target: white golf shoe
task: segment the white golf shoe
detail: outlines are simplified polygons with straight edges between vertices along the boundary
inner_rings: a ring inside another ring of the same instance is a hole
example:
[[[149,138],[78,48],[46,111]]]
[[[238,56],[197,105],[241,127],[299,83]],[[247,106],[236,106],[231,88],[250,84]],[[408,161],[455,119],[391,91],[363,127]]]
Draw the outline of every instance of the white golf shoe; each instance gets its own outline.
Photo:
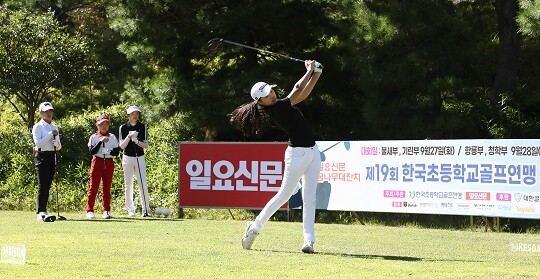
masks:
[[[95,217],[95,216],[94,212],[90,212],[92,211],[86,213],[86,218],[89,219],[94,219]]]
[[[112,218],[112,216],[110,212],[111,211],[104,211],[102,217],[102,219],[108,219]]]
[[[39,221],[43,221],[44,217],[48,215],[46,212],[39,212],[37,215],[37,220]]]
[[[37,215],[37,219],[38,221],[49,222],[54,222],[56,220],[56,216],[52,215],[50,215],[46,212],[39,212]]]
[[[255,229],[255,223],[250,221],[246,223],[246,227],[242,240],[242,245],[243,249],[250,250],[253,243],[258,233]]]
[[[131,217],[135,217],[135,212],[128,212],[128,215],[126,216]]]
[[[313,248],[314,242],[310,241],[306,242],[305,242],[301,250],[304,253],[314,253],[314,246]]]

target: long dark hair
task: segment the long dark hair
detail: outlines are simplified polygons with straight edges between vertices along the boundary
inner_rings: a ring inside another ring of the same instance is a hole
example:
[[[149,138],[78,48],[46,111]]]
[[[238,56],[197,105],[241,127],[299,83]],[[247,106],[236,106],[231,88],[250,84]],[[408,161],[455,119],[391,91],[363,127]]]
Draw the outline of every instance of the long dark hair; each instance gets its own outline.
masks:
[[[229,114],[230,118],[230,123],[247,138],[263,136],[271,127],[272,122],[269,116],[265,111],[263,107],[257,104],[257,102],[251,102],[242,105],[236,108],[233,112]]]

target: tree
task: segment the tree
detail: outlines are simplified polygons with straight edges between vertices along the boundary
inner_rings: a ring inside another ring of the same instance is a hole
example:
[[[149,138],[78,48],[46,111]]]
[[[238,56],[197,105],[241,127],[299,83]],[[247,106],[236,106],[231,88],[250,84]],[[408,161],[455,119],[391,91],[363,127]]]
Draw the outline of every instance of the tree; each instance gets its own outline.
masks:
[[[530,37],[540,38],[540,1],[533,1],[519,0],[521,11],[517,19],[520,26],[520,31],[525,35],[532,36]]]
[[[331,74],[333,68],[339,66],[337,55],[331,55],[339,38],[329,16],[335,13],[330,1],[283,1],[268,0],[252,1],[248,0],[186,1],[141,1],[116,1],[108,9],[113,29],[122,35],[123,41],[119,48],[134,65],[134,74],[127,86],[129,98],[153,108],[152,112],[155,119],[181,112],[187,115],[186,120],[195,122],[206,140],[231,140],[232,127],[228,123],[227,114],[243,102],[250,101],[247,92],[254,82],[264,79],[281,84],[280,93],[289,89],[303,72],[301,64],[260,54],[254,51],[226,45],[211,54],[206,43],[215,36],[304,59],[319,58]],[[324,81],[328,82],[327,87],[337,91],[337,87],[350,84],[345,76],[341,76],[343,83],[333,85],[329,75],[318,84],[318,92],[322,92]],[[320,94],[302,105],[315,105]],[[350,90],[338,90],[345,93]]]
[[[495,32],[495,18],[491,4],[485,1],[455,1],[424,0],[420,1],[358,1],[354,7],[354,19],[358,24],[352,29],[350,42],[354,42],[359,50],[352,57],[356,60],[358,79],[365,94],[362,108],[364,119],[373,132],[373,139],[421,139],[482,138],[489,137],[484,112],[489,109],[489,89],[492,85],[493,58],[496,54],[496,48],[487,34]]]
[[[516,20],[519,8],[518,0],[495,0],[493,4],[497,13],[498,25],[499,46],[498,63],[495,79],[493,87],[492,100],[495,104],[501,100],[501,94],[506,93],[510,94],[516,92],[518,65],[518,58],[520,46],[520,40],[518,32],[518,24]]]
[[[82,84],[91,77],[93,65],[87,58],[90,47],[82,37],[69,35],[64,32],[64,28],[59,26],[52,12],[41,15],[34,15],[20,11],[13,12],[1,7],[0,21],[4,24],[0,31],[0,82],[0,94],[6,101],[10,103],[26,124],[28,128],[32,127],[35,120],[35,114],[40,102],[50,98],[53,93],[64,94],[64,89]]]
[[[118,102],[120,94],[123,94],[125,79],[129,74],[130,65],[123,54],[118,51],[117,47],[120,42],[119,34],[111,30],[107,13],[107,7],[111,1],[103,0],[46,0],[32,1],[4,0],[4,5],[12,10],[27,10],[37,14],[52,12],[56,20],[65,30],[68,34],[82,36],[92,47],[88,56],[99,66],[91,82],[84,87],[77,88],[69,98],[56,99],[54,103],[60,103],[62,107],[61,114],[65,111],[80,111],[90,108],[108,106],[112,103]]]

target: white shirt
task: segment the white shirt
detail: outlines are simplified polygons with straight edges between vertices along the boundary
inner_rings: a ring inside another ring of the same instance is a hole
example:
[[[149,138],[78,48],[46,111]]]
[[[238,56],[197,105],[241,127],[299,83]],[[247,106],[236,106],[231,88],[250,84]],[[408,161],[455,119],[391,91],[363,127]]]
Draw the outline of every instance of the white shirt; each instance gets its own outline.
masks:
[[[58,127],[51,123],[50,124],[42,119],[33,126],[32,133],[36,151],[40,150],[41,151],[54,151],[56,146],[56,150],[60,150],[62,146],[61,145],[60,138],[58,134],[55,138],[52,133],[54,130],[58,131]]]
[[[109,139],[107,143],[103,142],[100,148],[97,153],[92,155],[101,158],[112,158],[114,157],[109,154],[115,148],[119,147],[119,143],[115,135],[111,133],[108,134]],[[99,132],[98,133],[92,134],[89,139],[88,145],[89,149],[91,149],[99,143],[102,136]]]

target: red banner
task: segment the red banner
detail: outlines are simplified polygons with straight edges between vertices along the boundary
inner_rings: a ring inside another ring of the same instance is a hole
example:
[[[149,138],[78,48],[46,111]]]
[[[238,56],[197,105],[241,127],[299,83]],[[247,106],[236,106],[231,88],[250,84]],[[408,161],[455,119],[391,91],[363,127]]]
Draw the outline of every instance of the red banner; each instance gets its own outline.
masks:
[[[183,142],[179,144],[179,207],[245,208],[254,209],[262,209],[267,202],[274,196],[281,186],[284,165],[283,160],[286,143],[205,143]],[[287,208],[287,202],[281,208]]]

